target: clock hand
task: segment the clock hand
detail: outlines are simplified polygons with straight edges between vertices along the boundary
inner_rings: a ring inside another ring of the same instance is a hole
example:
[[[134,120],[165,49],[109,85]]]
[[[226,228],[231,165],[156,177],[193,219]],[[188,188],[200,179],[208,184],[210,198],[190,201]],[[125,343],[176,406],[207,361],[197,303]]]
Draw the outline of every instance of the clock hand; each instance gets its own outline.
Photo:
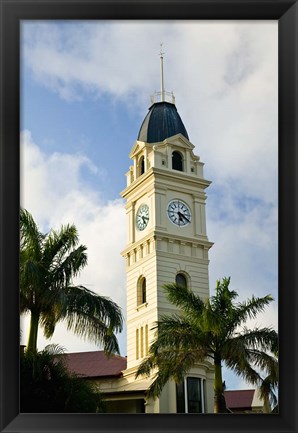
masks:
[[[190,221],[186,216],[182,214],[182,216],[186,221],[190,222]]]
[[[178,211],[179,221],[183,221],[182,215],[183,216],[180,211]]]
[[[190,222],[190,220],[183,214],[179,211],[178,210],[179,220],[179,221],[183,221],[184,218],[187,222],[191,223]]]

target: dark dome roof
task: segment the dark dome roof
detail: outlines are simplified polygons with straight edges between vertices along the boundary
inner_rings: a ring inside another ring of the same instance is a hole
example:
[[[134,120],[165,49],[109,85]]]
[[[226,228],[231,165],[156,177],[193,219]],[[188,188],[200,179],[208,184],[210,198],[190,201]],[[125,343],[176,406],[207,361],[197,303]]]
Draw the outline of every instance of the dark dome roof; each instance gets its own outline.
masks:
[[[138,136],[138,140],[150,143],[159,142],[179,133],[181,133],[185,138],[189,138],[186,130],[182,121],[174,104],[167,102],[159,102],[153,104],[150,108],[141,126]]]

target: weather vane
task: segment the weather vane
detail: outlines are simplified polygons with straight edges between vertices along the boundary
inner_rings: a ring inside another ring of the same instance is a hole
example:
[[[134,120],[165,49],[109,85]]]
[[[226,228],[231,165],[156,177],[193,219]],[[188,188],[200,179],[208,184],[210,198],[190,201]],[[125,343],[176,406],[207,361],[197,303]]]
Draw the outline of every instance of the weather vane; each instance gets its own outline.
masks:
[[[162,50],[163,43],[160,43],[160,56],[162,59],[164,52]]]

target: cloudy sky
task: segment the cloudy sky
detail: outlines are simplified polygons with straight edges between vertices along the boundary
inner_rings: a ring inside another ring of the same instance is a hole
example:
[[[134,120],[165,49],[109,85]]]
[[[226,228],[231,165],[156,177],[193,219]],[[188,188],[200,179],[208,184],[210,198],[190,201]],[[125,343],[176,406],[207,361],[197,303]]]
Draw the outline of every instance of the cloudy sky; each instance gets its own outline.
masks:
[[[163,41],[165,89],[174,92],[178,109],[196,153],[205,164],[205,177],[213,182],[207,191],[207,234],[214,245],[210,251],[210,294],[214,293],[216,279],[231,275],[231,288],[239,292],[239,301],[254,296],[274,295],[275,300],[252,326],[272,325],[277,329],[277,124],[277,21],[251,21],[22,21],[21,33],[21,205],[32,213],[41,230],[45,232],[66,223],[74,223],[78,229],[81,243],[88,247],[88,265],[81,274],[78,282],[103,295],[109,296],[121,306],[125,315],[126,297],[124,260],[120,254],[126,243],[126,223],[124,205],[119,193],[126,187],[125,174],[131,164],[128,156],[150,104],[150,95],[160,88],[159,50]],[[50,343],[58,343],[70,351],[97,350],[96,346],[67,333],[63,325],[59,325],[50,341],[44,339],[40,331],[38,342],[39,349]],[[245,386],[231,375],[225,375],[229,389]],[[119,335],[121,354],[126,355],[126,331]],[[27,340],[27,319],[22,319],[23,343]]]

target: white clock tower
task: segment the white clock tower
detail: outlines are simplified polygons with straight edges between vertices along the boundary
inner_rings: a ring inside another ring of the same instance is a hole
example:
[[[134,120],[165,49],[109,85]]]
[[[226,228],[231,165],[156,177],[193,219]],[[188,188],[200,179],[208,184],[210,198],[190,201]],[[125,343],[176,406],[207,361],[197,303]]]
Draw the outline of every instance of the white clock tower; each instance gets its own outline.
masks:
[[[121,194],[126,200],[127,226],[127,245],[122,253],[126,261],[127,287],[127,372],[135,372],[139,364],[148,355],[148,349],[154,338],[154,332],[152,328],[162,315],[169,314],[176,311],[166,298],[162,286],[167,283],[175,282],[185,285],[203,298],[209,297],[208,260],[208,251],[212,244],[207,239],[205,204],[206,198],[205,189],[210,185],[210,181],[204,179],[202,161],[194,152],[194,146],[190,141],[186,130],[176,108],[173,95],[163,91],[163,58],[161,52],[161,91],[156,95],[141,126],[137,140],[129,155],[133,162],[127,174],[127,186]],[[179,394],[174,383],[169,383],[158,400],[146,402],[146,412],[190,412],[187,386],[198,386],[199,403],[197,407],[199,412],[212,412],[213,404],[212,376],[213,372],[212,364],[207,361],[191,371],[183,386],[182,394],[184,402],[179,401]]]

